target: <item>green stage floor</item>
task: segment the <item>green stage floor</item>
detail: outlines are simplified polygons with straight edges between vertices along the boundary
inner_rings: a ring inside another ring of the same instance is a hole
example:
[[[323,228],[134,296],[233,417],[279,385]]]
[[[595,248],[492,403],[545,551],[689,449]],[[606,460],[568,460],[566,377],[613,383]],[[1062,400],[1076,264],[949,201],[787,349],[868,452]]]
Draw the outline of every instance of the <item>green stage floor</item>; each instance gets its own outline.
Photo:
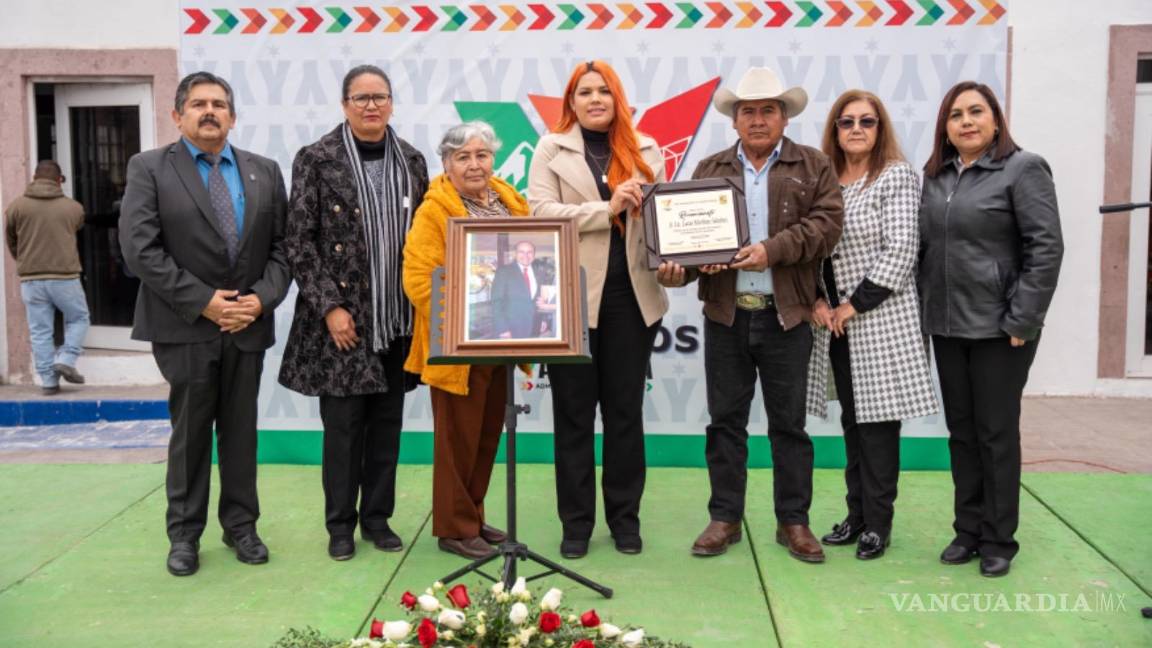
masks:
[[[617,554],[602,523],[595,533],[588,558],[565,563],[617,590],[611,601],[553,575],[534,587],[560,586],[566,593],[565,603],[579,611],[594,606],[604,620],[641,625],[653,634],[698,646],[1152,646],[1152,621],[1140,618],[1140,607],[1152,605],[1152,476],[1027,473],[1022,500],[1021,552],[1006,579],[980,578],[976,564],[948,568],[936,560],[948,539],[951,486],[947,472],[909,472],[902,475],[893,544],[885,558],[867,564],[854,559],[851,548],[830,548],[826,565],[802,565],[774,543],[770,470],[755,470],[750,477],[746,539],[721,558],[697,559],[687,554],[691,541],[706,522],[707,475],[701,468],[650,468],[643,511],[645,550],[639,557]],[[370,617],[402,618],[397,602],[404,589],[418,591],[464,562],[438,550],[430,533],[430,467],[402,465],[394,528],[407,540],[405,553],[384,554],[361,542],[355,559],[340,564],[326,558],[319,471],[315,466],[261,465],[262,534],[273,553],[269,565],[241,565],[221,543],[214,520],[202,540],[202,570],[192,578],[173,578],[165,572],[163,465],[0,465],[0,646],[268,646],[291,627],[313,626],[334,637],[355,636]],[[521,466],[521,538],[540,554],[555,557],[559,538],[550,465]],[[817,471],[812,526],[820,533],[843,516],[843,486],[838,470]],[[503,522],[503,472],[496,471],[488,516],[497,524]]]

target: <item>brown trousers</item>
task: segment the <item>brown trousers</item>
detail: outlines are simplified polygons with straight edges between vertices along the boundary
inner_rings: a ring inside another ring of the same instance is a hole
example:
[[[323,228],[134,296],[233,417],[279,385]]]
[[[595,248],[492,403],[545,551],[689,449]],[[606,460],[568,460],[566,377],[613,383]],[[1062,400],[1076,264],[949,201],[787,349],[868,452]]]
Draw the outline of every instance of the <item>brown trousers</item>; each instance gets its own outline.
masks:
[[[506,395],[506,366],[475,365],[470,368],[467,396],[456,395],[436,388],[430,388],[434,422],[433,527],[433,536],[445,538],[467,538],[479,536],[484,519],[483,501],[487,491],[503,426]]]

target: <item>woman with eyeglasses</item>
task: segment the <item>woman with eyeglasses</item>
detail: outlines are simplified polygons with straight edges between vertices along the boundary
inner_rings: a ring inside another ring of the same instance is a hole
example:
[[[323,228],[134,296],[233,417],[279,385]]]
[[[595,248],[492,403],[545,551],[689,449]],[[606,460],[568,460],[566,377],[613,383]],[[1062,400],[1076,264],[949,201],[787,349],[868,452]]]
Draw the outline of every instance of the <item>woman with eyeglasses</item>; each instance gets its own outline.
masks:
[[[964,564],[979,554],[981,575],[992,577],[1006,575],[1019,546],[1014,537],[1018,525],[1021,460],[1019,421],[1022,395],[1036,351],[1045,316],[1055,290],[1063,255],[1061,227],[1051,169],[1042,157],[1023,150],[1014,142],[996,96],[987,85],[965,80],[948,90],[939,108],[932,153],[925,167],[925,179],[919,218],[921,240],[918,285],[923,307],[922,330],[932,338],[948,432],[954,492],[954,538],[940,556],[943,564]]]
[[[648,266],[640,210],[642,200],[641,183],[664,181],[664,162],[658,143],[634,130],[631,110],[616,72],[603,60],[578,64],[565,89],[561,120],[537,145],[529,173],[529,200],[534,216],[572,218],[580,233],[579,257],[586,274],[591,364],[549,366],[553,403],[557,503],[564,534],[559,553],[569,559],[586,555],[596,517],[595,418],[598,405],[603,425],[602,486],[606,520],[617,550],[630,555],[642,551],[639,512],[645,481],[643,402],[647,367],[659,324],[668,306],[667,296]]]
[[[413,332],[413,312],[401,284],[402,251],[413,216],[429,185],[424,156],[399,137],[389,123],[393,108],[392,83],[379,67],[364,65],[349,70],[342,83],[344,122],[316,142],[301,149],[294,159],[285,238],[288,257],[298,289],[293,322],[284,352],[279,379],[286,388],[318,398],[323,431],[322,475],[329,554],[333,560],[349,560],[355,553],[354,535],[358,524],[363,538],[382,551],[400,551],[403,542],[388,524],[394,508],[396,472],[405,392],[419,383],[403,371]]]
[[[865,560],[882,557],[890,541],[899,472],[901,420],[930,414],[938,411],[919,327],[919,306],[914,282],[919,240],[917,225],[920,189],[918,176],[902,155],[886,109],[873,93],[851,89],[836,100],[826,122],[822,147],[838,176],[846,207],[842,237],[822,268],[824,298],[815,303],[812,320],[816,332],[809,369],[808,402],[810,414],[825,417],[829,359],[840,407],[847,461],[845,470],[847,517],[821,539],[826,546],[856,544],[856,557]]]

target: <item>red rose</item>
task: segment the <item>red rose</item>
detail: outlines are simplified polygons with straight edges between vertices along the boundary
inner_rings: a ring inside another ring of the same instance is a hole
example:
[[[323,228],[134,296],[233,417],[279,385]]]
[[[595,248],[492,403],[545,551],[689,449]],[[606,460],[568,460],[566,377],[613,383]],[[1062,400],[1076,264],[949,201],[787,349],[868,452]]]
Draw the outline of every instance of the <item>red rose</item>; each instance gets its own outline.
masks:
[[[549,612],[542,612],[539,619],[539,629],[544,633],[550,633],[559,629],[562,624],[561,618],[557,613],[548,611]]]
[[[583,639],[573,644],[571,648],[595,648],[595,644],[591,640],[587,639]]]
[[[401,597],[401,604],[410,611],[416,606],[417,602],[417,597],[407,590]]]
[[[591,609],[581,615],[580,620],[582,626],[589,628],[593,628],[598,627],[601,623],[601,621],[594,609]]]
[[[423,618],[418,628],[417,635],[420,644],[425,648],[430,648],[435,645],[438,635],[435,625],[429,618]]]
[[[459,609],[467,608],[470,604],[470,599],[465,585],[460,584],[451,588],[446,595],[450,602]]]
[[[383,637],[383,629],[384,623],[376,619],[373,619],[371,623],[370,629],[370,633],[369,637],[372,639],[378,639]]]

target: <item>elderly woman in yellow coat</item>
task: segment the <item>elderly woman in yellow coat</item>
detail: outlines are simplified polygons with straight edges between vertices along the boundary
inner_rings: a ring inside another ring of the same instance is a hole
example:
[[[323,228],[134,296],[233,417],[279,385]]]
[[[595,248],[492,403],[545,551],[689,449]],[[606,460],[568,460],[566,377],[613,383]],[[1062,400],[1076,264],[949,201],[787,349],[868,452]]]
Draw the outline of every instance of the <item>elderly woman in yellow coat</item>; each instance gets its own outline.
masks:
[[[430,388],[434,427],[433,532],[442,550],[470,558],[482,558],[494,552],[490,545],[505,541],[505,533],[485,523],[483,505],[503,424],[506,395],[506,368],[501,365],[428,365],[432,272],[445,261],[447,221],[452,217],[484,218],[528,215],[528,203],[512,186],[493,175],[494,153],[500,145],[491,126],[482,122],[468,122],[449,129],[438,148],[446,172],[432,180],[423,203],[416,213],[404,248],[403,286],[416,311],[413,344],[404,369],[419,375]]]

